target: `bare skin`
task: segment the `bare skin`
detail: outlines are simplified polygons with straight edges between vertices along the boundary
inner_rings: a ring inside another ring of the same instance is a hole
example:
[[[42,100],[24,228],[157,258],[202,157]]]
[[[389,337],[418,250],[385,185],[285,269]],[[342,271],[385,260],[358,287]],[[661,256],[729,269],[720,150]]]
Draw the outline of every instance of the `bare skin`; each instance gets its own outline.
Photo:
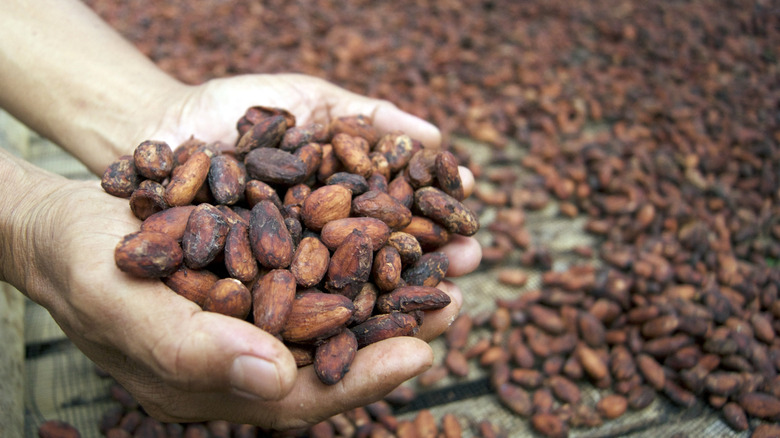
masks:
[[[132,278],[119,271],[113,263],[113,249],[121,237],[138,229],[139,221],[131,215],[126,201],[105,194],[97,182],[70,181],[47,172],[0,150],[0,280],[6,281],[46,308],[69,337],[92,361],[112,374],[156,418],[167,421],[195,421],[218,419],[282,429],[304,426],[350,408],[372,402],[432,365],[433,355],[427,342],[442,333],[456,316],[462,303],[461,291],[448,280],[438,286],[452,296],[452,305],[428,314],[418,336],[391,339],[361,349],[345,380],[330,387],[319,382],[310,366],[297,370],[289,352],[278,340],[245,321],[206,312],[156,281]],[[143,139],[159,139],[175,146],[192,135],[207,141],[236,142],[235,122],[249,105],[288,107],[300,123],[327,122],[340,115],[369,114],[381,131],[402,130],[431,146],[441,142],[437,128],[396,108],[392,103],[356,95],[317,78],[299,75],[251,75],[215,80],[196,86],[187,86],[166,75],[77,0],[8,0],[1,5],[0,28],[5,30],[0,41],[0,105],[26,125],[65,148],[99,175],[115,157],[132,151]],[[458,238],[442,249],[452,258],[448,275],[454,277],[473,271],[480,261],[481,249],[473,238]],[[461,168],[467,190],[473,188],[473,176]]]

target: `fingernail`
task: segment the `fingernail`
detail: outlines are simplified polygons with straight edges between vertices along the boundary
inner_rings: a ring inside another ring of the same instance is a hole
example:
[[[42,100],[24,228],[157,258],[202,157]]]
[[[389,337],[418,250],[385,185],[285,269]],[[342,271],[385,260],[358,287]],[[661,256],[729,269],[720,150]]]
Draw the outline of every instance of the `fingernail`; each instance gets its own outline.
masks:
[[[265,360],[254,356],[243,355],[234,359],[230,371],[230,381],[234,391],[245,396],[258,397],[265,400],[278,398],[281,390],[278,371],[274,363]]]

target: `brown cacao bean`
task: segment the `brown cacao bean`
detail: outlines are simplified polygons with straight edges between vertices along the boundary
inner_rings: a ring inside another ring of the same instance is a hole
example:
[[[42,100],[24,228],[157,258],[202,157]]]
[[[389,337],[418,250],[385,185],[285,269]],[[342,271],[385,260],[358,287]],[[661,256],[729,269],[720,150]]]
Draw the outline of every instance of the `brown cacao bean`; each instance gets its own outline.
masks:
[[[269,268],[285,268],[290,265],[294,252],[294,244],[291,236],[284,223],[284,219],[276,206],[270,201],[264,200],[255,205],[251,210],[249,229],[250,241],[253,253],[260,264]]]
[[[332,385],[340,381],[348,371],[351,364],[355,357],[358,346],[354,333],[345,327],[341,332],[327,339],[321,344],[316,347],[314,359],[314,369],[317,375],[322,382],[328,385]]]
[[[152,231],[138,231],[123,237],[115,249],[115,262],[118,268],[124,272],[139,277],[151,278],[168,276],[177,270],[182,263],[184,255],[178,243],[168,235],[160,232]]]

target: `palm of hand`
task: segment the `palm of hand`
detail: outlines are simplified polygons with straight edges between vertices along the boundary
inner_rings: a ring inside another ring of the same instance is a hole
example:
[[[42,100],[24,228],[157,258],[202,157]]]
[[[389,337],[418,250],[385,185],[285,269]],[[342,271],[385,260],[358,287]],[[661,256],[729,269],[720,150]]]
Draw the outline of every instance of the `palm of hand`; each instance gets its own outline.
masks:
[[[236,123],[248,108],[256,105],[284,108],[296,116],[296,123],[300,126],[312,123],[328,124],[335,117],[360,114],[372,117],[376,126],[383,131],[401,129],[426,144],[439,145],[440,135],[435,127],[399,110],[389,102],[364,97],[347,91],[317,78],[294,74],[277,75],[250,75],[224,79],[213,80],[201,86],[188,88],[169,109],[167,116],[160,127],[150,132],[147,138],[169,141],[172,147],[193,136],[207,142],[221,141],[229,145],[234,144],[237,138]]]

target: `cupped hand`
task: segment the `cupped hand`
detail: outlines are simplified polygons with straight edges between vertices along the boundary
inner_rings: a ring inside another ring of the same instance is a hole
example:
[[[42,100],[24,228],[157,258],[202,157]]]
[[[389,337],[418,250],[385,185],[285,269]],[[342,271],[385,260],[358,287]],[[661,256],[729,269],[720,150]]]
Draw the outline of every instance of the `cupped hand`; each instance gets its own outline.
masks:
[[[220,141],[232,146],[237,138],[236,122],[250,106],[259,106],[285,108],[296,116],[296,125],[302,126],[312,123],[320,123],[326,126],[336,117],[352,115],[365,115],[371,117],[375,126],[384,132],[400,130],[428,146],[438,146],[441,141],[441,134],[435,126],[401,110],[389,101],[369,98],[346,90],[319,78],[298,74],[278,74],[268,75],[258,74],[215,79],[198,86],[183,86],[171,91],[161,111],[150,111],[159,114],[156,123],[139,130],[136,138],[128,139],[124,149],[129,152],[141,141],[149,139],[166,141],[173,147],[193,136],[207,142]]]
[[[35,215],[37,224],[36,262],[38,279],[28,284],[27,295],[44,305],[76,345],[99,366],[113,375],[140,403],[148,413],[161,420],[181,422],[220,419],[278,429],[300,427],[381,398],[398,385],[427,369],[434,360],[427,342],[444,332],[458,313],[462,302],[461,291],[452,283],[446,280],[439,286],[453,298],[450,306],[427,314],[417,337],[392,338],[360,349],[350,370],[341,382],[331,386],[321,383],[310,366],[297,369],[290,353],[280,341],[246,321],[205,311],[155,280],[136,279],[116,269],[113,249],[123,236],[139,229],[140,222],[131,215],[127,200],[108,196],[95,182],[53,182],[48,205]],[[174,142],[193,136],[208,141],[236,141],[235,122],[248,106],[259,105],[286,107],[302,122],[325,122],[340,115],[369,114],[381,131],[402,130],[429,144],[438,144],[440,134],[434,127],[401,111],[390,103],[364,98],[317,79],[295,75],[252,76],[214,81],[189,90],[180,102],[171,102],[172,124],[149,134],[149,138]],[[475,269],[482,255],[476,240],[458,236],[441,250],[450,256],[449,276],[461,276]],[[468,171],[461,169],[468,192],[474,184]]]

